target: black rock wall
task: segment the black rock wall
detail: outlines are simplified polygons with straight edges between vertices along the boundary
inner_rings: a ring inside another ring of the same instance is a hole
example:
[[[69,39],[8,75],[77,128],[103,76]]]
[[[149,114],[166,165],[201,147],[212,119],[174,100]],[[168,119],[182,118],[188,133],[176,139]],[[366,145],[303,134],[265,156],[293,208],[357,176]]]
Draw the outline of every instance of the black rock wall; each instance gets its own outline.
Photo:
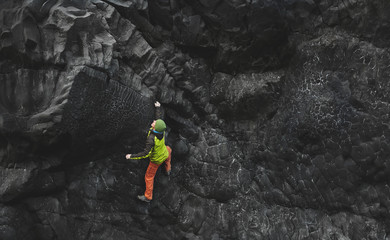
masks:
[[[353,0],[218,1],[152,0],[148,1],[96,0],[74,1],[70,0],[26,1],[3,0],[0,6],[0,239],[354,239],[388,239],[390,231],[390,190],[389,186],[390,162],[390,123],[389,44],[390,2],[378,0]],[[124,155],[142,150],[147,130],[154,116],[154,104],[156,100],[162,103],[168,128],[167,143],[173,147],[172,174],[168,177],[159,170],[155,178],[154,199],[148,204],[138,201],[136,196],[144,191],[144,176],[148,161],[127,161]]]

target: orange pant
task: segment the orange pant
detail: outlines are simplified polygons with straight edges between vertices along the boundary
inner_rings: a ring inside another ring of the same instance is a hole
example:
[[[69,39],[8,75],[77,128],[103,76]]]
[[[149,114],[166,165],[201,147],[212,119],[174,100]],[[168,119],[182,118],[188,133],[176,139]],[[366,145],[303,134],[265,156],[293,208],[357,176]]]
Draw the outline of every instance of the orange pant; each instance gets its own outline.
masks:
[[[146,187],[145,194],[144,194],[147,199],[151,200],[153,196],[153,192],[154,178],[156,173],[158,169],[161,164],[157,164],[150,162],[145,175],[145,179]],[[171,155],[172,149],[168,146],[167,145],[167,149],[169,153],[169,154],[168,158],[164,161],[165,163],[165,168],[167,172],[171,170]]]

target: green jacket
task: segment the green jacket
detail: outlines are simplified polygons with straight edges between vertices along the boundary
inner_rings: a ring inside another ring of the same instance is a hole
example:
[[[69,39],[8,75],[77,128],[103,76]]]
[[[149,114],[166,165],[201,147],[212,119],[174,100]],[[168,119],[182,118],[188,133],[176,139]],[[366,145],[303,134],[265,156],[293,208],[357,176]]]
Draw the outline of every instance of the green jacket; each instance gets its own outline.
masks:
[[[158,165],[162,163],[168,158],[169,154],[165,144],[165,131],[163,134],[155,133],[152,128],[149,131],[146,142],[146,145],[144,151],[137,154],[133,154],[131,155],[131,159],[140,159],[149,157],[150,161]]]

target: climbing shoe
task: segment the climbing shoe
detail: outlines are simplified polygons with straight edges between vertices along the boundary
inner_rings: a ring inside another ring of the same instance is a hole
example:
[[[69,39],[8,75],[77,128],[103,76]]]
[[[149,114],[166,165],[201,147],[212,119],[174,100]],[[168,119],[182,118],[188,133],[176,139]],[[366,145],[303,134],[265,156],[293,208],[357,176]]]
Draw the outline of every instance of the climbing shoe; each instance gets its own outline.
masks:
[[[145,202],[149,202],[152,200],[150,200],[143,195],[138,195],[138,199]]]
[[[169,176],[171,175],[171,170],[167,171],[166,170],[166,175]]]

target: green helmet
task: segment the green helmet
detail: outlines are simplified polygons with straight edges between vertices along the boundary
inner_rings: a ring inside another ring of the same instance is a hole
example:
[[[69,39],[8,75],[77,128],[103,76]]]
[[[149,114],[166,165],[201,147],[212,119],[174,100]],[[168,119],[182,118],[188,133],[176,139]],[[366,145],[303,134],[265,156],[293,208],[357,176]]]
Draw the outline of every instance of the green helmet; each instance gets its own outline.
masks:
[[[166,130],[166,126],[165,122],[161,119],[157,119],[159,120],[156,120],[155,126],[155,130],[159,132],[162,132]]]

